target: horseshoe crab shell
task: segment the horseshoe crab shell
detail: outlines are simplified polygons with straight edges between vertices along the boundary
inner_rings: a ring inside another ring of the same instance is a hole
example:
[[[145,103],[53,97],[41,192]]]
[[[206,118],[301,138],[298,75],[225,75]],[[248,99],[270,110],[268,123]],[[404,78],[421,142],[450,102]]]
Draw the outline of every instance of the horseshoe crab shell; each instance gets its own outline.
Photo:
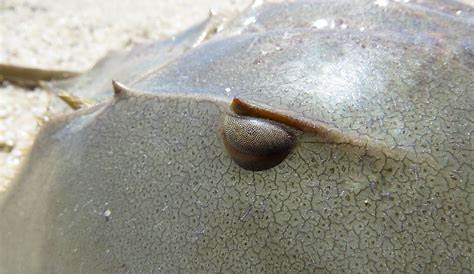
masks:
[[[473,20],[471,7],[449,1],[375,1],[297,1],[289,3],[256,3],[247,11],[197,45],[193,42],[201,27],[188,32],[177,42],[166,42],[107,59],[90,72],[72,80],[55,84],[80,97],[96,99],[96,105],[53,120],[44,126],[14,186],[0,203],[0,273],[348,273],[370,272],[377,273],[470,273],[472,269],[473,218],[472,113],[474,103],[472,54]],[[295,147],[279,165],[260,171],[246,170],[235,163],[225,149],[221,136],[223,117],[228,114],[282,121],[295,133]],[[229,107],[234,97],[251,103],[257,111],[237,114]],[[117,79],[124,84],[113,97],[112,79]],[[309,128],[294,128],[288,121],[311,124]]]

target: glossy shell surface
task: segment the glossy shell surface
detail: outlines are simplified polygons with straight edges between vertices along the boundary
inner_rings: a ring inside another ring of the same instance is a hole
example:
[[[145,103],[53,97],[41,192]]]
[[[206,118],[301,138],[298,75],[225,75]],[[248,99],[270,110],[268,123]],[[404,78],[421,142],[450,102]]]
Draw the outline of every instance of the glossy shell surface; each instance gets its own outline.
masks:
[[[474,230],[473,141],[473,12],[471,7],[450,1],[352,1],[297,1],[289,3],[262,3],[258,1],[244,13],[223,26],[207,32],[208,24],[203,23],[174,40],[165,41],[105,59],[88,73],[75,79],[53,84],[78,96],[96,100],[98,105],[55,119],[43,128],[20,175],[9,193],[0,200],[0,273],[368,273],[472,273]],[[279,165],[260,171],[246,170],[235,163],[227,152],[220,133],[223,118],[233,111],[228,107],[235,97],[315,122],[338,139],[302,131],[295,135],[295,147]],[[135,91],[123,96],[113,96],[111,79],[117,79]],[[206,42],[200,39],[202,33],[208,33]]]

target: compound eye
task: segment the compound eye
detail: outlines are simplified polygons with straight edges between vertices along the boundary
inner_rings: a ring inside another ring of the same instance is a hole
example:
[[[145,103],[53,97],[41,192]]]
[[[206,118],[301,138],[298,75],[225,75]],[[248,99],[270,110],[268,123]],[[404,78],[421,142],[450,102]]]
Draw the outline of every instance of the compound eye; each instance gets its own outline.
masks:
[[[241,167],[248,170],[257,171],[265,170],[273,167],[282,162],[291,151],[295,144],[295,136],[282,125],[276,122],[270,120],[245,116],[231,115],[225,115],[223,122],[222,131],[223,142],[232,159]]]

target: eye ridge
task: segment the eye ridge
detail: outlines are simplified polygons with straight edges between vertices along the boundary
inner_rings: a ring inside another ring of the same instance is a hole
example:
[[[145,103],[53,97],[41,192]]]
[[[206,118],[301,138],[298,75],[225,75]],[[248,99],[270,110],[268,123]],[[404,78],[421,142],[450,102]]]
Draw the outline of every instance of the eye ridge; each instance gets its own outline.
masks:
[[[223,120],[222,135],[224,144],[232,159],[241,167],[248,170],[258,171],[271,168],[281,163],[292,150],[296,141],[296,137],[285,126],[271,120],[246,116],[226,114]]]
[[[307,133],[317,136],[317,143],[325,143],[335,145],[341,145],[360,148],[364,150],[366,154],[381,153],[388,157],[401,159],[412,153],[404,148],[395,148],[387,146],[384,142],[372,139],[366,136],[362,136],[355,133],[348,133],[339,128],[334,124],[329,122],[316,119],[308,119],[290,111],[278,109],[262,104],[258,104],[239,98],[233,98],[229,109],[236,115],[240,115],[240,117],[251,117],[251,119],[261,119],[267,123],[277,125],[291,134],[291,132],[298,132]],[[281,146],[280,154],[276,153],[263,160],[256,160],[259,155],[252,155],[252,157],[247,153],[243,159],[238,159],[230,152],[231,156],[241,167],[246,168],[243,164],[251,167],[246,169],[253,169],[254,166],[259,164],[250,163],[251,158],[255,161],[267,161],[266,165],[261,163],[260,166],[265,166],[265,169],[273,167],[280,163],[291,151],[295,144],[294,135],[287,142],[292,146]],[[235,154],[241,153],[238,146],[232,148]],[[226,143],[226,148],[230,145]],[[272,162],[271,157],[275,157]]]

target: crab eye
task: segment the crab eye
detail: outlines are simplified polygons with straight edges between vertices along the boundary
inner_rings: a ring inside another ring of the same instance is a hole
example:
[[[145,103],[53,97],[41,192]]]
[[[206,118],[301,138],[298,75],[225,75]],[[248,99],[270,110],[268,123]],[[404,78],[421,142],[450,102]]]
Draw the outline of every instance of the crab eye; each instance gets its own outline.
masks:
[[[222,132],[223,142],[232,159],[241,167],[248,170],[259,171],[271,168],[282,162],[291,151],[295,143],[295,136],[282,125],[276,122],[270,120],[258,118],[242,116],[225,115],[222,127]]]

